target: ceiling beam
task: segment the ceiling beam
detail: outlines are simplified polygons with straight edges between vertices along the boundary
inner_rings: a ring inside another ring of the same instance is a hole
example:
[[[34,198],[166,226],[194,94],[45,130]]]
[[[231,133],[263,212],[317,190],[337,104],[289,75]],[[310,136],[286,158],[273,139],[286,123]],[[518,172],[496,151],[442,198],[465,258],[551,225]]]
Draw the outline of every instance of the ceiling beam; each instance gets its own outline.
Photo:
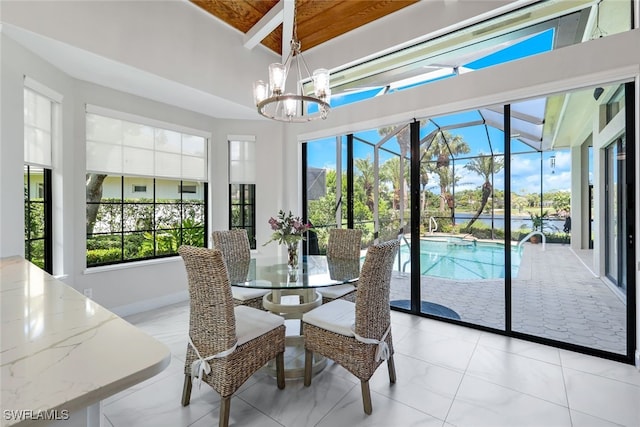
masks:
[[[284,0],[281,0],[264,15],[244,36],[244,48],[253,49],[258,44],[268,35],[272,32],[283,22]]]
[[[282,49],[282,63],[284,64],[291,50],[290,41],[293,39],[295,14],[295,0],[281,0],[277,5],[284,4],[283,16]]]

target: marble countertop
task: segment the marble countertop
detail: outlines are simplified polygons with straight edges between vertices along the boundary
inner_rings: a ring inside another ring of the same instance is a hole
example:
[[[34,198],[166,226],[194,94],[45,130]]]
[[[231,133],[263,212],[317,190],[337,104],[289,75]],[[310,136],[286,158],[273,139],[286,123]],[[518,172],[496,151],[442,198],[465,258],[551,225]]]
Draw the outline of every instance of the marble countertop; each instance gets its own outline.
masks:
[[[29,420],[19,420],[6,416],[6,411],[75,411],[86,407],[157,374],[170,363],[170,351],[166,346],[70,287],[20,257],[0,258],[0,300],[1,306],[0,367],[2,426],[27,425]]]

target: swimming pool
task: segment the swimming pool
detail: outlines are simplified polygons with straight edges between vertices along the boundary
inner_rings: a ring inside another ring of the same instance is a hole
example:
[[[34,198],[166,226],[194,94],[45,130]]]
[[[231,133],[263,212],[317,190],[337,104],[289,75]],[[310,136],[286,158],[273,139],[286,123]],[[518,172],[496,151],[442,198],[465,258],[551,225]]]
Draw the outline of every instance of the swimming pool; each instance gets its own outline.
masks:
[[[454,237],[436,240],[426,239],[421,239],[420,248],[420,266],[422,275],[458,280],[501,279],[505,277],[504,250],[504,244],[485,242],[476,242]],[[517,275],[521,259],[521,249],[514,246],[511,253],[512,277]],[[403,245],[400,251],[401,260],[400,265],[404,264],[409,258],[409,246]],[[410,271],[410,263],[406,263],[405,271]]]

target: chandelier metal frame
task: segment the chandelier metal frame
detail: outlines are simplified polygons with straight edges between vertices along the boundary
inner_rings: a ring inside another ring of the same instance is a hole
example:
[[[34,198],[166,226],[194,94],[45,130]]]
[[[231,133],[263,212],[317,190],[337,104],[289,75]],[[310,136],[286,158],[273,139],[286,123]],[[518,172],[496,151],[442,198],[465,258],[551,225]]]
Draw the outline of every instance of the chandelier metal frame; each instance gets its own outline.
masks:
[[[295,21],[294,17],[293,37],[290,43],[290,50],[284,64],[275,63],[269,66],[269,84],[259,79],[254,84],[254,99],[259,114],[270,119],[284,122],[299,123],[315,120],[319,118],[326,119],[331,108],[330,104],[329,71],[325,69],[318,69],[311,74],[300,50],[301,44],[297,38]],[[283,93],[286,87],[286,83],[292,64],[295,60],[297,72],[296,93]],[[313,81],[314,90],[313,94],[305,95],[303,81]],[[312,104],[317,106],[317,112],[309,113],[309,108]],[[306,80],[302,80],[302,70],[303,66],[307,76]]]

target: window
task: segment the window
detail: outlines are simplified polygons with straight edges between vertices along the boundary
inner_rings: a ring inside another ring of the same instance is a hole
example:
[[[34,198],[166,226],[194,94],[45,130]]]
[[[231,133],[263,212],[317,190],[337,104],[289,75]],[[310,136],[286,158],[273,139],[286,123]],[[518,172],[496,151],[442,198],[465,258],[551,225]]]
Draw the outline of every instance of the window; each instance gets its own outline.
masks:
[[[229,139],[229,166],[230,196],[229,204],[230,208],[229,217],[229,229],[246,229],[252,250],[256,248],[255,227],[255,213],[256,209],[255,196],[256,189],[255,182],[255,138],[251,136],[236,136]]]
[[[52,219],[51,196],[51,169],[34,167],[29,165],[24,165],[24,172],[25,249],[25,258],[46,271],[52,274],[52,252],[51,223]]]
[[[543,2],[531,2],[501,15],[460,28],[446,34],[439,35],[373,58],[367,58],[364,62],[333,71],[331,75],[331,107],[337,107],[407,89],[527,57],[593,39],[630,30],[632,21],[633,1],[603,0],[596,2],[572,2],[561,0],[548,0]],[[305,82],[304,89],[307,94],[313,90],[311,82]]]
[[[49,273],[53,273],[52,198],[52,147],[56,137],[58,118],[58,105],[63,97],[25,76],[24,101],[24,191],[25,243],[25,258]]]
[[[197,190],[196,185],[183,185],[183,184],[178,187],[178,192],[181,193],[192,194],[196,194]]]
[[[87,234],[87,267],[171,256],[175,256],[180,245],[205,246],[207,230],[207,134],[198,131],[88,105],[86,118],[87,128],[86,224]]]

